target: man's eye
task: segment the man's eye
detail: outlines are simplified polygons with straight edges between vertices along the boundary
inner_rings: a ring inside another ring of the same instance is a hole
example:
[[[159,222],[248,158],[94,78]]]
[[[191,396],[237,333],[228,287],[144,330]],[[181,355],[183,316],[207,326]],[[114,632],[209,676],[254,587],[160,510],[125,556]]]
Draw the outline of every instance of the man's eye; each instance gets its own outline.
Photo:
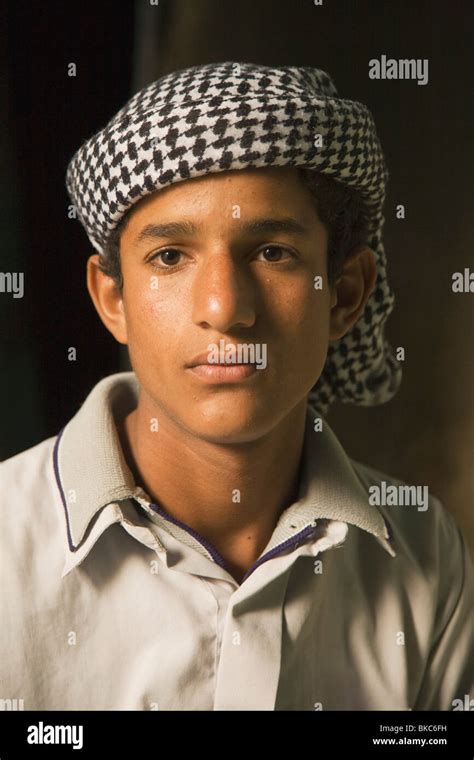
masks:
[[[174,249],[167,249],[160,251],[153,255],[150,260],[153,264],[155,266],[163,268],[172,268],[172,266],[179,263],[179,258],[182,254],[178,250]],[[161,263],[156,263],[159,258]]]
[[[276,263],[282,260],[282,255],[286,254],[288,258],[294,258],[292,252],[287,249],[280,246],[275,246],[267,246],[263,248],[259,251],[259,254],[265,254],[268,263]],[[268,251],[271,251],[270,256],[266,256]]]
[[[165,268],[171,269],[180,263],[180,258],[183,254],[176,249],[165,249],[156,253],[150,258],[150,262],[156,267],[164,269]],[[257,255],[264,254],[265,258],[268,263],[277,263],[283,260],[294,258],[294,255],[288,249],[275,245],[263,247]]]

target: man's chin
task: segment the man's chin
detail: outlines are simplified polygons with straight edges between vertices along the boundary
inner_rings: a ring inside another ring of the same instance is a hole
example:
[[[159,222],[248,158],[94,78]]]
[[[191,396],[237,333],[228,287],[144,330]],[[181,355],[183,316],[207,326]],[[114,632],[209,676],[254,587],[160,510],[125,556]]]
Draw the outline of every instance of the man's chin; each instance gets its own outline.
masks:
[[[183,417],[187,428],[197,437],[210,442],[225,444],[241,443],[250,442],[261,437],[274,427],[278,419],[275,409],[266,404],[239,404],[235,401],[232,405],[215,403],[211,404],[206,404],[201,407],[193,406],[192,414]]]

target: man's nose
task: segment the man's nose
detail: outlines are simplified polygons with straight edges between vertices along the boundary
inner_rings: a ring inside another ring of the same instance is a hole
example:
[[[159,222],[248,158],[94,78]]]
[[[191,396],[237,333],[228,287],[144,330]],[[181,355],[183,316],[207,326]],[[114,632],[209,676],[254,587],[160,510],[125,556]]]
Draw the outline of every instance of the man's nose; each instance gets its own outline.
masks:
[[[206,261],[199,267],[193,287],[193,320],[195,324],[206,325],[222,333],[228,332],[233,328],[240,326],[250,327],[254,324],[256,317],[256,287],[246,266],[241,262],[236,262],[228,251],[218,251],[211,254]]]

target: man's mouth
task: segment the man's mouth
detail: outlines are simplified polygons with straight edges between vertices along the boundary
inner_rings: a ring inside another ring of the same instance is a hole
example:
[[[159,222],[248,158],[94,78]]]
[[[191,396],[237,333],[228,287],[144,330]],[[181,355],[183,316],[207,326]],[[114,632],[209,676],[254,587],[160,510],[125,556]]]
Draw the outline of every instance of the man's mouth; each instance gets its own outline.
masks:
[[[253,343],[227,344],[223,338],[218,343],[209,343],[206,352],[202,352],[195,356],[186,366],[195,376],[208,383],[232,383],[241,382],[257,375],[257,370],[265,369],[267,365],[267,344]]]
[[[241,382],[257,374],[256,368],[254,364],[217,364],[203,363],[191,366],[188,368],[191,373],[205,382],[210,383],[232,383]]]

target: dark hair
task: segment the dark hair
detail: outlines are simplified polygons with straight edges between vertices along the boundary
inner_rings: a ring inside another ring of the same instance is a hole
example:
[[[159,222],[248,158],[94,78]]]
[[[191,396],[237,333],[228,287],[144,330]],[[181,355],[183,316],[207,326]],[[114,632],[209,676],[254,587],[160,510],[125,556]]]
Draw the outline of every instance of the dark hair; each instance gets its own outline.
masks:
[[[339,182],[327,175],[311,169],[299,167],[298,171],[304,186],[310,191],[318,216],[328,232],[327,276],[330,285],[334,284],[341,272],[342,266],[348,254],[355,246],[366,242],[368,225],[367,214],[361,195],[357,190]],[[120,262],[120,237],[134,209],[133,205],[121,219],[118,225],[111,234],[100,257],[100,268],[108,276],[114,279],[117,289],[122,291],[123,281]]]
[[[367,211],[361,195],[356,189],[342,183],[325,174],[307,168],[299,168],[299,173],[303,183],[311,193],[318,216],[328,232],[327,273],[329,284],[333,285],[341,273],[344,261],[352,249],[357,245],[367,243],[368,231],[368,220]]]

